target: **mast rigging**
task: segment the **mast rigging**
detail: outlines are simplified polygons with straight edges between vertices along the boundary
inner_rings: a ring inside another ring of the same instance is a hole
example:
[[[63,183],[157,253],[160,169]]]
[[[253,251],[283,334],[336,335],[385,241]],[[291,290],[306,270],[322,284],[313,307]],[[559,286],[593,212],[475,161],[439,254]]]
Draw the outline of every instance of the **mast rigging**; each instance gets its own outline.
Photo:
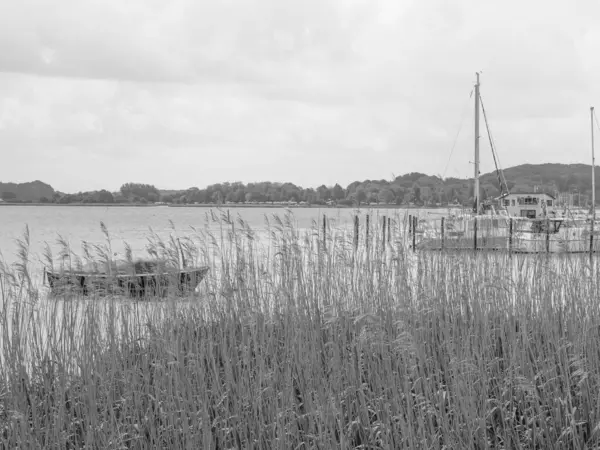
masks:
[[[479,78],[479,72],[476,72],[475,99],[475,134],[474,132],[475,145],[474,178],[474,210],[475,214],[479,214],[480,210],[480,199],[479,192],[480,194],[479,177],[480,173],[479,148],[479,103],[480,99],[479,90],[480,85]]]

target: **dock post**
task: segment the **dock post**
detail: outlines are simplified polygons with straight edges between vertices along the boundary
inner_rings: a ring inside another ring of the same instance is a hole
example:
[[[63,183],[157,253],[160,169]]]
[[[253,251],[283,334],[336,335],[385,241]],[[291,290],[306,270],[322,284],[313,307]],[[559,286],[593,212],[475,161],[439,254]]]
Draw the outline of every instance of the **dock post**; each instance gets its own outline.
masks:
[[[548,218],[546,218],[546,252],[549,253],[550,251],[550,222]]]
[[[444,248],[444,241],[445,223],[445,217],[442,217],[441,220],[441,240],[440,249],[443,250]]]
[[[366,229],[365,233],[366,239],[365,243],[367,250],[369,247],[369,216],[367,213],[366,218]]]
[[[513,238],[513,218],[510,218],[509,221],[509,233],[508,246],[509,256],[513,255],[512,254]]]
[[[358,249],[359,237],[359,219],[358,215],[355,215],[354,220],[354,245],[355,249]]]
[[[325,251],[326,249],[326,216],[327,215],[323,214],[323,245]]]
[[[385,249],[386,241],[386,226],[387,224],[386,217],[384,214],[383,218],[382,231],[382,245],[383,249]]]
[[[473,222],[474,230],[474,249],[476,252],[477,248],[478,228],[478,226],[477,217],[474,217],[474,224]]]
[[[388,244],[392,243],[391,242],[391,219],[392,218],[388,217]]]
[[[594,223],[595,217],[593,217],[591,218],[590,229],[590,257],[592,256],[593,252],[593,245],[594,227]]]
[[[412,233],[412,226],[413,224],[412,215],[409,215],[408,217],[409,225],[408,232],[409,230],[409,235],[413,234]]]
[[[416,234],[417,222],[417,218],[418,217],[414,216],[412,217],[413,221],[412,230],[412,242],[413,252],[416,252]]]

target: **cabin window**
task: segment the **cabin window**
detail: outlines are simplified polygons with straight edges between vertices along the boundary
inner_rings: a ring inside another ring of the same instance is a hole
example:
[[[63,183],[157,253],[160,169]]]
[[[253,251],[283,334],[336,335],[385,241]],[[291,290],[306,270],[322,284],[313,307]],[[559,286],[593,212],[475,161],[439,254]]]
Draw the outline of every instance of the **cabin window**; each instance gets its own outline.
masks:
[[[512,201],[512,206],[515,206],[515,201],[513,198],[512,200],[511,203]]]
[[[525,218],[535,219],[536,217],[536,210],[521,210],[521,217],[527,217]]]
[[[546,202],[547,206],[552,206],[553,202],[551,199],[548,199]]]
[[[504,201],[504,206],[510,206],[510,200],[506,199]]]
[[[526,205],[537,205],[538,203],[538,198],[532,197],[525,197],[523,200],[523,204]]]

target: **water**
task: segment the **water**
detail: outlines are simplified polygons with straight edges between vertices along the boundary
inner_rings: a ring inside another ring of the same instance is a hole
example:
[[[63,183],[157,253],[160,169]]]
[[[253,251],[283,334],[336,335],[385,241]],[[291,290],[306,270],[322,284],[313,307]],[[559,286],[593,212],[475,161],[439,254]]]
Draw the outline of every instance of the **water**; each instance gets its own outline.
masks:
[[[17,246],[16,240],[23,237],[25,226],[29,226],[31,262],[38,264],[47,242],[55,253],[58,249],[57,238],[60,236],[68,241],[75,252],[80,253],[82,240],[92,244],[102,244],[106,242],[100,227],[100,221],[106,225],[111,237],[113,251],[120,253],[124,251],[124,242],[128,243],[136,256],[145,256],[145,249],[150,232],[150,228],[162,238],[168,238],[172,231],[170,220],[175,226],[177,235],[181,237],[192,234],[192,227],[203,229],[208,226],[214,229],[219,227],[208,219],[212,210],[216,215],[229,212],[231,218],[240,217],[256,231],[266,230],[265,215],[272,221],[273,215],[284,216],[287,210],[283,208],[260,208],[256,207],[223,209],[196,207],[115,207],[81,206],[1,206],[0,211],[0,250],[5,261],[10,264],[16,261]],[[292,211],[297,229],[309,229],[315,220],[320,226],[324,213],[335,227],[352,227],[354,215],[359,214],[362,226],[365,214],[402,218],[407,211],[397,209],[357,210],[349,208],[294,208]],[[435,214],[433,211],[424,214]],[[371,223],[375,222],[372,216]]]

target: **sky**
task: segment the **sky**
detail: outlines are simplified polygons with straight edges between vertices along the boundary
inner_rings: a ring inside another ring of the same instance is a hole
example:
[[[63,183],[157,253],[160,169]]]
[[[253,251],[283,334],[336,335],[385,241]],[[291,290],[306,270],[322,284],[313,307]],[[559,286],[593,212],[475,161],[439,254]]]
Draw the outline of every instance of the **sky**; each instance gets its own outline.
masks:
[[[542,162],[591,163],[590,106],[600,103],[600,3],[595,0],[414,0],[55,0],[7,0],[0,2],[0,182],[24,182],[39,179],[64,192],[119,188],[125,182],[151,183],[160,189],[182,189],[222,182],[290,181],[307,188],[368,179],[385,179],[415,171],[446,176],[470,177],[473,171],[474,109],[472,93],[476,72],[481,71],[481,94],[502,167]],[[495,169],[483,120],[481,126],[481,172]]]

